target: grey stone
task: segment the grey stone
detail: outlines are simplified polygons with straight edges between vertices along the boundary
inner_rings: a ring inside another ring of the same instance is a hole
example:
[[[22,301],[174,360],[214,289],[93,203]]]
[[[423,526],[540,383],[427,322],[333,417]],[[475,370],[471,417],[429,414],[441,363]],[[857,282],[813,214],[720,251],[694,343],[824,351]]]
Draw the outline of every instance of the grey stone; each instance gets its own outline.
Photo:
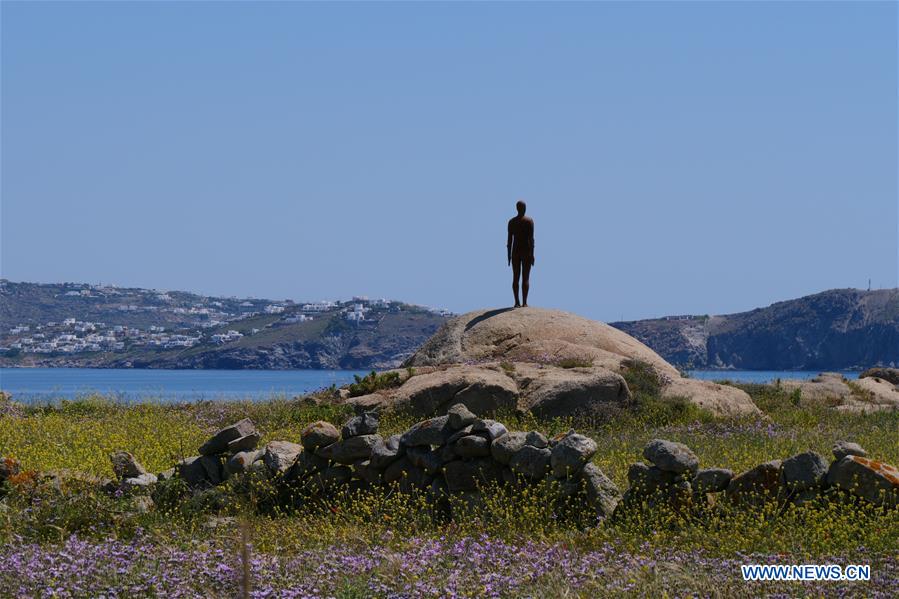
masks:
[[[371,411],[351,418],[344,424],[341,433],[343,438],[346,439],[357,436],[364,435],[372,435],[378,433],[379,423],[377,415]]]
[[[448,423],[448,416],[441,416],[422,421],[414,425],[401,436],[401,444],[409,447],[413,446],[432,445],[440,445],[444,444],[452,433]]]
[[[305,427],[301,433],[301,443],[306,450],[313,451],[317,449],[334,443],[338,441],[340,437],[340,433],[334,425],[325,421],[318,421],[312,423]]]
[[[849,455],[832,465],[827,476],[827,482],[834,487],[841,489],[866,500],[876,505],[899,506],[899,470],[892,465],[859,456]]]
[[[399,435],[394,435],[386,440],[382,440],[375,443],[372,447],[370,458],[371,466],[375,468],[383,470],[393,462],[404,454],[405,450],[400,447]]]
[[[781,473],[781,482],[788,489],[792,491],[801,491],[820,486],[825,482],[828,469],[828,464],[824,457],[814,451],[809,451],[790,457],[782,462]]]
[[[311,475],[316,474],[321,472],[329,466],[330,462],[325,458],[315,455],[315,453],[310,451],[303,451],[297,457],[294,463],[284,474],[283,479],[288,482],[299,480]]]
[[[138,477],[147,473],[146,469],[137,461],[131,453],[124,451],[118,451],[110,454],[109,458],[112,464],[113,471],[117,479],[121,480],[127,478]]]
[[[598,518],[603,519],[611,516],[622,496],[620,491],[614,483],[594,464],[588,462],[580,473],[580,478],[584,481],[586,488],[588,501],[595,511]]]
[[[354,464],[353,469],[357,477],[372,485],[380,484],[381,478],[381,474],[380,470],[371,466],[370,460],[364,460]]]
[[[176,473],[175,468],[171,468],[156,474],[158,481],[165,481],[170,480],[175,477]]]
[[[225,467],[229,474],[235,474],[245,472],[251,464],[263,458],[264,450],[252,450],[250,451],[242,451],[231,456],[226,462]]]
[[[413,467],[408,457],[404,455],[390,464],[383,472],[383,480],[387,483],[391,483],[399,481],[403,477],[404,473]]]
[[[318,448],[316,454],[327,459],[343,464],[351,464],[360,460],[369,459],[373,449],[382,439],[380,435],[361,435],[339,441],[330,445]]]
[[[442,466],[443,462],[439,455],[428,447],[422,446],[408,447],[406,454],[411,464],[415,467],[423,469],[428,474],[434,474],[438,472]]]
[[[126,491],[133,493],[142,492],[149,492],[157,484],[158,478],[153,474],[147,472],[136,477],[129,477],[124,479],[121,484],[121,488]]]
[[[454,446],[454,450],[457,455],[463,458],[470,458],[487,456],[491,454],[490,443],[488,440],[480,436],[470,435],[462,438],[455,442]]]
[[[733,473],[731,470],[722,468],[708,468],[699,470],[691,483],[692,490],[698,493],[717,493],[725,490],[733,477]]]
[[[548,447],[548,441],[546,437],[542,434],[536,431],[532,431],[527,434],[525,443],[540,449]]]
[[[470,461],[455,460],[444,465],[444,475],[448,490],[452,492],[472,491],[500,480],[502,473],[502,468],[489,458],[483,458]]]
[[[450,407],[447,412],[449,426],[454,430],[459,430],[473,423],[477,420],[477,416],[467,408],[465,404],[459,403]]]
[[[255,450],[262,436],[257,432],[254,432],[229,442],[227,446],[227,452],[234,453]]]
[[[650,467],[644,463],[638,462],[629,466],[627,475],[630,487],[642,492],[647,492],[649,488],[650,474]]]
[[[229,426],[222,428],[217,432],[199,448],[200,455],[214,455],[226,452],[230,442],[256,432],[255,426],[250,419],[245,418]]]
[[[216,455],[205,455],[200,457],[200,463],[206,472],[207,480],[213,485],[219,485],[227,478],[227,474],[224,469],[223,457]]]
[[[780,471],[782,463],[780,460],[773,460],[757,466],[733,478],[730,482],[725,492],[725,496],[734,503],[760,504],[776,498],[780,490]]]
[[[490,447],[493,458],[497,461],[503,464],[509,464],[513,455],[526,445],[527,433],[521,432],[509,432],[494,440]]]
[[[647,444],[643,452],[643,456],[662,470],[678,473],[689,472],[694,475],[698,468],[699,461],[696,455],[685,444],[659,439],[654,439]]]
[[[448,437],[446,443],[451,444],[463,437],[472,434],[473,425],[470,424],[453,433],[453,434]],[[488,435],[486,432],[481,433],[486,439]]]
[[[549,449],[540,449],[529,445],[525,445],[515,453],[510,460],[509,465],[513,471],[534,480],[539,480],[545,477],[549,470],[551,453]]]
[[[508,432],[506,428],[503,424],[493,420],[487,419],[481,419],[474,422],[472,426],[472,433],[486,432],[489,436],[490,441],[494,440]]]
[[[437,449],[436,452],[440,459],[442,463],[446,463],[454,460],[460,457],[455,453],[454,445],[447,444]]]
[[[584,465],[589,462],[597,450],[597,445],[594,439],[575,433],[568,435],[554,445],[551,451],[551,465],[554,477],[561,478],[579,472]]]
[[[399,480],[399,489],[403,492],[407,493],[416,490],[426,489],[430,487],[433,477],[429,475],[421,468],[413,466],[407,470]]]
[[[203,460],[206,456],[192,456],[178,462],[175,467],[176,472],[178,477],[185,481],[186,484],[191,487],[198,487],[207,486],[211,484],[208,478],[206,469],[203,464]]]
[[[272,474],[283,473],[291,467],[303,450],[302,445],[286,441],[271,441],[264,447],[262,459],[267,468]]]
[[[846,441],[838,441],[832,448],[833,455],[835,456],[836,461],[840,461],[845,457],[849,455],[854,455],[862,457],[867,457],[867,452],[857,443]]]

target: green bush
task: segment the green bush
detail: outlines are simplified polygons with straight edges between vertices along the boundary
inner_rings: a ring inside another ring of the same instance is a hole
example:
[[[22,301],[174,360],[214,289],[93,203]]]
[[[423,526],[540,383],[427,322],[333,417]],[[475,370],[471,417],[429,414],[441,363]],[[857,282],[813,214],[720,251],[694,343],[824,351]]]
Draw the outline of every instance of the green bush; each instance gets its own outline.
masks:
[[[373,371],[364,377],[354,375],[355,383],[349,384],[349,393],[351,397],[355,397],[373,393],[379,390],[396,387],[401,384],[399,372],[387,372],[379,374]]]

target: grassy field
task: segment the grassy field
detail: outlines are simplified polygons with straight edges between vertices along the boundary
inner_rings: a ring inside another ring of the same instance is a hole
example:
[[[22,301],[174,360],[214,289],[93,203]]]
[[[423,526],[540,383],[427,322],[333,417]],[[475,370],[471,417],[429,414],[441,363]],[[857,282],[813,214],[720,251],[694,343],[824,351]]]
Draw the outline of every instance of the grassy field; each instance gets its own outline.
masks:
[[[485,506],[449,523],[433,515],[424,498],[384,492],[338,497],[323,505],[288,511],[273,508],[273,490],[267,481],[231,481],[215,490],[191,496],[175,488],[157,498],[157,508],[142,514],[127,499],[107,496],[83,476],[112,477],[108,454],[121,448],[130,451],[153,473],[191,454],[216,429],[243,417],[251,417],[265,438],[298,441],[303,426],[319,418],[339,425],[349,414],[343,406],[274,398],[264,402],[208,402],[186,405],[144,404],[126,407],[99,397],[40,408],[4,404],[0,424],[0,455],[15,456],[26,470],[68,472],[67,476],[8,489],[0,505],[0,595],[40,596],[42,586],[56,585],[56,596],[94,596],[112,589],[140,596],[236,596],[242,578],[252,581],[255,596],[574,596],[756,596],[771,593],[792,596],[893,596],[899,584],[899,511],[839,503],[798,508],[772,505],[756,510],[714,509],[699,517],[646,508],[616,522],[585,528],[554,513],[540,486],[518,495],[496,494]],[[639,409],[622,411],[601,421],[541,420],[510,414],[498,416],[510,430],[538,430],[550,434],[574,428],[597,439],[600,449],[593,461],[624,491],[628,464],[638,461],[646,441],[658,437],[685,442],[700,458],[702,467],[721,466],[740,472],[763,462],[811,449],[829,457],[832,443],[844,439],[858,442],[876,459],[899,465],[899,413],[861,415],[798,407],[780,390],[765,386],[745,387],[768,416],[757,420],[717,421],[688,407],[665,404],[650,396],[641,396]],[[872,582],[744,584],[738,566],[749,563],[801,563],[872,564]],[[380,419],[384,435],[405,430],[414,420],[398,413]],[[247,575],[241,569],[242,537],[253,547]]]

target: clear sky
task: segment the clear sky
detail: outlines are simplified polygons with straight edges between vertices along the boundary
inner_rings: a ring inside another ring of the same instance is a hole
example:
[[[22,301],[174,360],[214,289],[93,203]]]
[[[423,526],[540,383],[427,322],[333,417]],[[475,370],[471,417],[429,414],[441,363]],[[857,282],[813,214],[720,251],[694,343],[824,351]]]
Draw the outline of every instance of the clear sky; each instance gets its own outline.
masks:
[[[380,295],[460,311],[512,303],[504,229],[521,197],[537,223],[531,302],[610,321],[683,313],[724,313],[748,309],[832,287],[897,286],[897,3],[365,3],[2,3],[2,276],[13,280],[98,282],[229,295],[303,299]]]

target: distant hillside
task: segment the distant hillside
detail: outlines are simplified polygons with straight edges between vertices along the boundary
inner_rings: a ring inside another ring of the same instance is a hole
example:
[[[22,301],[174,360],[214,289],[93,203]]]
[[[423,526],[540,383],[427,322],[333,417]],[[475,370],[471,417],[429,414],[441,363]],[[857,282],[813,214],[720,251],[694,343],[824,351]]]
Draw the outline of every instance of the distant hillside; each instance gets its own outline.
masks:
[[[611,324],[644,342],[670,362],[682,368],[727,368],[761,370],[832,370],[864,368],[876,365],[899,365],[899,289],[865,291],[853,289],[839,289],[777,303],[747,312],[720,316],[680,316]]]
[[[70,283],[58,284],[17,283],[0,279],[0,366],[34,366],[258,369],[342,368],[357,369],[396,367],[444,323],[446,313],[394,301],[356,298],[346,301],[304,303],[250,298],[223,298],[181,292]]]

